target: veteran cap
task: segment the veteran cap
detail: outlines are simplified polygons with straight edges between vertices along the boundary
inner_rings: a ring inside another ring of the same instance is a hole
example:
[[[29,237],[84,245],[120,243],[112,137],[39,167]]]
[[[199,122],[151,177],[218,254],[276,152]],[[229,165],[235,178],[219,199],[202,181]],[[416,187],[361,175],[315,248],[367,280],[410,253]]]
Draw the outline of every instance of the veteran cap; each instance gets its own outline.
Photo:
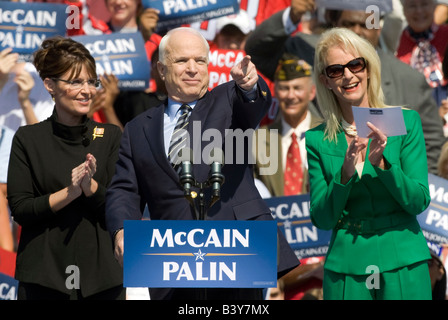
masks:
[[[311,77],[312,73],[312,67],[305,61],[289,53],[285,53],[279,61],[274,77],[275,80],[286,81],[298,78],[305,77]]]

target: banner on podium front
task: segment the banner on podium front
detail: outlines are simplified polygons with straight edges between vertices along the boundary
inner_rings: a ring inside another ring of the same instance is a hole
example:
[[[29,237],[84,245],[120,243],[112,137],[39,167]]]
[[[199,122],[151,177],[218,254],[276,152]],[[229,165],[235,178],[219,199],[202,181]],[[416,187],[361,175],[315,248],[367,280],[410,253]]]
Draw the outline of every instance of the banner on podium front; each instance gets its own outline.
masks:
[[[1,2],[0,9],[0,51],[9,48],[13,48],[12,52],[19,53],[19,61],[31,61],[33,52],[37,50],[45,39],[58,35],[64,36],[66,32],[66,27],[65,23],[67,18],[65,11],[67,6],[60,4],[27,3]]]
[[[129,221],[124,222],[124,287],[131,287],[173,288],[186,287],[211,288],[221,287],[236,288],[256,288],[275,287],[277,282],[277,227],[275,221],[222,221],[172,220],[155,220]]]
[[[140,32],[133,33],[116,33],[100,35],[73,36],[73,40],[80,42],[90,51],[91,55],[95,58],[97,71],[98,75],[113,74],[117,77],[119,81],[118,85],[121,90],[143,90],[149,87],[150,73],[151,67],[147,55],[143,39]]]
[[[272,215],[277,222],[280,229],[284,234],[287,241],[299,259],[318,256],[325,256],[327,252],[332,231],[322,230],[313,225],[310,218],[309,202],[310,200],[309,194],[302,194],[304,195],[276,197],[264,199],[270,208]]]

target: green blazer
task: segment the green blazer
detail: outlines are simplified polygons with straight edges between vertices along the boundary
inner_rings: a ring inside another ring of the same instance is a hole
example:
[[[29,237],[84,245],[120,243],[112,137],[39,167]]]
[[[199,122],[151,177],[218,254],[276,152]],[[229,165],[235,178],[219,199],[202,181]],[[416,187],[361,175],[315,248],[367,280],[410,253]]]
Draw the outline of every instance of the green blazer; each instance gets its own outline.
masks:
[[[407,135],[389,137],[383,154],[389,169],[383,170],[374,166],[366,159],[361,179],[356,172],[346,185],[341,184],[341,170],[348,144],[343,131],[338,132],[337,143],[324,138],[325,123],[306,132],[306,143],[310,184],[310,214],[313,224],[319,228],[333,231],[326,259],[325,268],[335,272],[358,275],[372,272],[367,270],[369,266],[377,266],[381,272],[391,270],[418,262],[430,258],[429,250],[416,217],[420,213],[426,209],[430,202],[428,183],[428,174],[425,145],[420,118],[417,112],[403,108],[403,114],[407,131]]]

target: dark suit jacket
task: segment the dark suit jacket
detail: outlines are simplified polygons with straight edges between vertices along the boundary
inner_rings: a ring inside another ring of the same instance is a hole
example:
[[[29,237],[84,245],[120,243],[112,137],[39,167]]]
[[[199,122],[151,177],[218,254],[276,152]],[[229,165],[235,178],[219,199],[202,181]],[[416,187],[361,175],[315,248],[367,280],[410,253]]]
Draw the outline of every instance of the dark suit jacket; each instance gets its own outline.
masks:
[[[163,123],[165,105],[162,104],[143,113],[128,123],[125,127],[119,152],[119,159],[116,166],[116,172],[106,196],[106,216],[108,230],[112,233],[123,226],[123,221],[127,219],[137,220],[142,218],[143,206],[147,203],[151,219],[178,220],[188,220],[197,219],[188,201],[184,197],[184,191],[179,182],[179,177],[168,161],[164,148]],[[205,130],[212,129],[222,137],[226,137],[221,144],[227,157],[233,153],[232,163],[240,153],[248,154],[248,137],[244,147],[240,138],[233,139],[233,148],[229,148],[231,134],[226,130],[231,129],[253,130],[265,114],[271,102],[270,92],[265,82],[260,78],[258,85],[258,98],[252,102],[245,102],[234,81],[223,84],[206,93],[197,103],[191,114],[188,129],[192,143],[199,143],[199,147],[191,147],[197,156],[211,141],[202,141],[202,135]],[[270,209],[262,199],[255,186],[251,165],[246,161],[240,164],[232,164],[227,159],[222,171],[226,179],[221,189],[221,199],[208,210],[207,218],[213,220],[272,220]],[[280,249],[278,271],[279,277],[299,264],[298,260],[281,233],[279,231],[279,241]],[[211,167],[199,159],[202,163],[193,165],[193,175],[197,181],[206,181]],[[205,199],[210,199],[207,193]]]
[[[442,121],[438,113],[438,107],[432,95],[432,90],[427,83],[423,75],[398,59],[394,55],[384,52],[379,47],[377,51],[381,61],[382,86],[385,97],[385,102],[390,105],[403,106],[417,111],[421,119],[426,145],[428,168],[429,172],[437,175],[437,162],[440,155],[441,148],[445,140]],[[259,71],[272,80],[279,59],[284,51],[293,54],[314,65],[314,53],[313,42],[308,39],[304,40],[303,36],[299,33],[292,37],[285,32],[282,20],[283,10],[271,16],[257,27],[247,39],[245,50],[252,57],[252,61],[258,66]],[[326,106],[316,106],[321,109]]]

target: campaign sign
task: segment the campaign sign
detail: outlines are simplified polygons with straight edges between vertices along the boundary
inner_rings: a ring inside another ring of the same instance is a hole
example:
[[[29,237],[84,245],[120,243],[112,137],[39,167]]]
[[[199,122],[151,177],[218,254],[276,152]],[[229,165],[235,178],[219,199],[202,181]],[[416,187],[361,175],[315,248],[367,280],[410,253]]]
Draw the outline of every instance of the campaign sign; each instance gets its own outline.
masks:
[[[256,288],[275,287],[277,280],[277,227],[275,221],[239,221],[153,220],[133,221],[127,220],[124,224],[124,287],[181,287],[222,288],[226,287],[245,288]]]
[[[234,65],[238,64],[242,60],[246,54],[244,50],[235,50],[215,49],[211,49],[209,53],[209,89],[212,89],[217,86],[228,81],[232,80],[230,75],[230,71]]]
[[[448,244],[448,180],[429,173],[428,178],[431,201],[427,209],[422,213],[417,216],[417,218],[427,241],[436,244]]]
[[[11,277],[2,273],[0,273],[0,300],[17,300],[18,281]]]
[[[151,67],[147,57],[143,39],[139,32],[133,33],[116,33],[100,35],[80,36],[74,36],[73,39],[84,44],[96,61],[97,72],[99,75],[108,74],[113,74],[118,78],[119,82],[118,86],[122,90],[141,90],[145,89],[149,86],[150,72]]]
[[[239,4],[238,0],[158,0],[142,0],[142,4],[144,8],[154,8],[159,10],[158,28],[180,25],[194,22],[207,20],[237,13],[239,12]]]
[[[325,256],[328,250],[328,247],[332,231],[323,230],[319,229],[313,225],[310,218],[309,201],[310,201],[309,194],[303,195],[278,197],[268,198],[264,199],[270,208],[272,215],[276,220],[279,228],[284,234],[286,239],[298,258],[301,259],[316,256]]]
[[[65,23],[67,18],[66,9],[66,5],[58,4],[26,3],[4,2],[0,2],[0,51],[8,48],[12,48],[14,52],[19,53],[19,59],[22,61],[31,61],[33,52],[38,49],[43,41],[47,38],[58,35],[64,36],[66,31]]]
[[[18,281],[14,277],[15,268],[16,262],[16,253],[5,250],[0,247],[0,300],[16,300],[17,298]]]
[[[389,12],[393,10],[392,0],[355,0],[357,1],[351,0],[316,0],[316,7],[324,7],[328,9],[343,10],[363,10],[361,11],[369,10],[374,6],[380,10],[385,12]]]

